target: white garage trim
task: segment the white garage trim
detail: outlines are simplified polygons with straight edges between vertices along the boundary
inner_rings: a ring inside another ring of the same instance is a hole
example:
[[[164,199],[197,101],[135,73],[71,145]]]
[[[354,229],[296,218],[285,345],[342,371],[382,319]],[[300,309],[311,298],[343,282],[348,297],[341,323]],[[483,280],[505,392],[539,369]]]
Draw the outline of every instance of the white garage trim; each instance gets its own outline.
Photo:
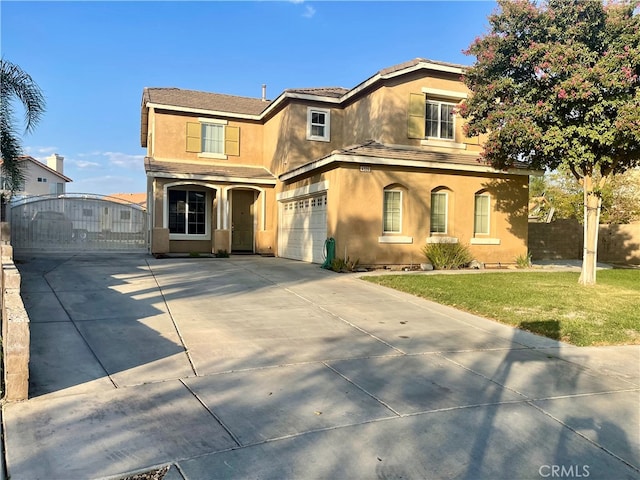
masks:
[[[285,191],[277,194],[276,199],[279,201],[305,196],[329,190],[329,181],[323,181],[317,183],[294,189],[289,191]]]
[[[327,236],[327,215],[328,193],[326,189],[319,192],[309,188],[314,186],[310,186],[303,189],[295,189],[299,192],[304,191],[307,195],[279,197],[278,256],[315,263],[323,263],[325,254],[324,247]]]

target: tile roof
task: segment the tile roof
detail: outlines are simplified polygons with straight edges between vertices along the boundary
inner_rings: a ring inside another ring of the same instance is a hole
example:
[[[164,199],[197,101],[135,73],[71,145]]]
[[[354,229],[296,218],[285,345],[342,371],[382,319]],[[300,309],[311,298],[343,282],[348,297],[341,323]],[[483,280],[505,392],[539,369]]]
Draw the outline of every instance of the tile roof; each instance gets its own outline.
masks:
[[[295,93],[328,97],[339,98],[351,90],[346,88],[340,87],[319,87],[317,88],[308,88],[286,89],[284,93]]]
[[[151,176],[174,175],[185,174],[197,177],[212,177],[235,178],[242,178],[252,180],[266,180],[275,182],[275,176],[263,167],[237,166],[215,165],[200,163],[191,163],[164,161],[156,160],[150,157],[145,157],[145,172],[155,174]]]
[[[386,75],[409,68],[413,67],[421,63],[427,63],[431,64],[444,66],[448,67],[464,69],[469,68],[463,65],[446,62],[438,61],[422,58],[415,58],[415,59],[392,66],[383,69],[378,72],[379,75]]]
[[[130,203],[135,204],[141,207],[146,208],[147,198],[147,193],[143,192],[138,193],[114,193],[107,195],[109,198],[109,200],[120,201],[126,203]]]
[[[270,105],[270,101],[264,101],[259,98],[245,97],[230,95],[175,88],[166,88],[144,87],[142,102],[144,106],[147,102],[164,105],[224,112],[241,114],[258,115]]]
[[[294,168],[280,175],[280,180],[288,180],[303,175],[332,163],[347,162],[358,162],[385,165],[406,165],[409,161],[413,167],[440,168],[468,170],[472,167],[479,167],[484,169],[495,170],[478,154],[441,152],[408,147],[382,144],[372,140],[363,143],[335,150],[329,154]],[[521,170],[525,174],[530,171],[528,165],[519,162],[508,171],[513,174],[517,170]],[[451,167],[444,167],[447,163]],[[354,157],[352,161],[349,157]]]
[[[331,155],[337,154],[355,156],[364,156],[378,158],[386,158],[429,162],[450,163],[465,165],[473,165],[488,166],[479,155],[459,153],[452,153],[440,152],[386,145],[371,140],[362,144],[356,145],[333,151]]]
[[[142,100],[143,114],[142,123],[144,124],[145,107],[148,102],[165,106],[188,108],[238,114],[259,116],[264,113],[271,104],[276,105],[290,94],[300,94],[341,99],[347,95],[357,93],[363,84],[379,80],[379,77],[402,71],[423,64],[429,64],[462,69],[467,67],[452,63],[431,60],[423,58],[415,58],[415,59],[383,69],[354,88],[333,87],[299,88],[286,89],[273,101],[264,101],[260,98],[246,97],[176,88],[150,87],[144,87]],[[146,132],[143,124],[141,139],[142,146],[146,145]]]

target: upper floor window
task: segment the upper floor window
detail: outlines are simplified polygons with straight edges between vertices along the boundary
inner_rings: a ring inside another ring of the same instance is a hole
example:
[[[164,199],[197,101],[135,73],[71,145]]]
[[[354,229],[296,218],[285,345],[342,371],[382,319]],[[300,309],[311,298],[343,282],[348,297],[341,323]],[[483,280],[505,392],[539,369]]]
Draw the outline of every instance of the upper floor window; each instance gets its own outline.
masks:
[[[186,151],[196,153],[200,157],[220,159],[226,159],[228,155],[238,156],[240,153],[240,127],[228,125],[228,121],[208,118],[200,118],[198,122],[186,122]]]
[[[38,177],[36,182],[45,183],[47,182],[47,178],[43,177]]]
[[[426,103],[426,117],[425,130],[426,136],[441,139],[453,140],[455,132],[454,113],[455,104],[428,100]]]
[[[202,128],[201,135],[202,143],[201,152],[205,153],[224,154],[224,125],[220,124],[206,123],[202,123]]]
[[[487,193],[475,195],[474,212],[474,234],[481,234],[486,235],[490,233],[489,221],[490,211],[490,197]]]
[[[442,191],[436,191],[431,193],[431,222],[430,233],[447,233],[447,222],[448,196],[446,192]]]
[[[326,109],[321,109],[309,107],[307,110],[307,139],[311,140],[326,141],[330,141],[330,111]]]
[[[407,133],[408,138],[421,140],[421,145],[465,149],[465,143],[456,143],[456,106],[463,100],[468,97],[467,93],[463,92],[445,90],[427,87],[422,87],[422,93],[410,93],[408,107],[408,123]],[[464,136],[458,139],[463,140]]]
[[[384,190],[383,211],[383,233],[401,233],[402,217],[402,192],[399,190]]]

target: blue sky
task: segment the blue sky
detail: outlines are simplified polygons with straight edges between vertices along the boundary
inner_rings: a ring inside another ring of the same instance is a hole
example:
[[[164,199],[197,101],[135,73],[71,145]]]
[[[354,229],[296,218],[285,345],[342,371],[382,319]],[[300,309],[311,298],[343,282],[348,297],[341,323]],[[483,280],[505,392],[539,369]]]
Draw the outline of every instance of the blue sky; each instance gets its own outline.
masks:
[[[67,185],[67,192],[95,193],[144,192],[147,186],[142,162],[146,151],[140,147],[140,104],[143,87],[176,87],[260,98],[262,83],[267,84],[267,97],[272,100],[286,88],[337,86],[351,88],[384,68],[418,57],[470,65],[474,60],[461,52],[478,36],[487,32],[487,16],[496,8],[495,2],[481,1],[342,2],[308,1],[238,1],[234,2],[184,1],[37,2],[1,0],[1,57],[22,67],[41,86],[47,101],[47,111],[34,132],[23,137],[24,152],[40,160],[55,152],[65,157],[65,174],[75,181]],[[17,108],[16,120],[22,121],[22,112]]]

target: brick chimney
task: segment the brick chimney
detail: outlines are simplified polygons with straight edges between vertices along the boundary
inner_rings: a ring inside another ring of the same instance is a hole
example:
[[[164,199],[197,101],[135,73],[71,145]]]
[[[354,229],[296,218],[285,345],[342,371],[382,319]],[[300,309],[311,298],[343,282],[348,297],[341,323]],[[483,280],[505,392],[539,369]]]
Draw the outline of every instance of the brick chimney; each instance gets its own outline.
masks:
[[[55,153],[50,156],[46,158],[48,167],[56,171],[61,174],[64,174],[63,169],[63,165],[64,157],[61,156],[56,153]]]

